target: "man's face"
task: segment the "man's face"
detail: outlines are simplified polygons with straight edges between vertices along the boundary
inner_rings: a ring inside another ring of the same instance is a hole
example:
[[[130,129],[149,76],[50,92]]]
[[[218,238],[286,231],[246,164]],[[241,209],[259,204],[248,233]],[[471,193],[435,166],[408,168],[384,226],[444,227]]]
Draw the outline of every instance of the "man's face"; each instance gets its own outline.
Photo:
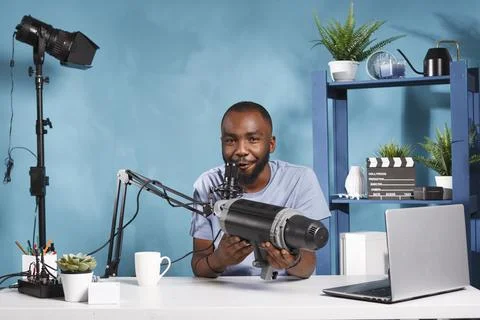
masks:
[[[275,147],[275,139],[272,135],[272,130],[268,122],[262,117],[261,113],[254,111],[246,111],[244,112],[231,112],[227,114],[222,124],[222,135],[221,139],[222,143],[222,154],[225,162],[237,162],[239,169],[239,179],[242,184],[246,185],[253,184],[268,163],[270,153],[274,151]]]

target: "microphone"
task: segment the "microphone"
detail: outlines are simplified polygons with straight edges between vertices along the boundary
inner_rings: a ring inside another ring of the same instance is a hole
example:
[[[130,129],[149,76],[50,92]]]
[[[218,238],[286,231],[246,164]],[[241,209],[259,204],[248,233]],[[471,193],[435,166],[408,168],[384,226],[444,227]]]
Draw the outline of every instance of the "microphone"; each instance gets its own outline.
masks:
[[[225,162],[225,171],[222,184],[214,188],[214,192],[216,192],[220,194],[221,199],[233,199],[242,196],[243,192],[243,188],[239,185],[238,180],[239,171],[238,166],[235,162]]]
[[[274,272],[266,259],[265,253],[259,247],[260,243],[268,241],[278,248],[293,251],[303,248],[303,249],[316,250],[322,248],[327,243],[329,235],[327,228],[319,221],[308,218],[303,215],[297,210],[245,199],[218,200],[214,206],[214,212],[219,219],[220,227],[224,232],[232,235],[236,235],[243,239],[248,240],[254,247],[255,260],[252,265],[262,268],[261,278],[265,280],[270,280],[276,278],[276,272]]]

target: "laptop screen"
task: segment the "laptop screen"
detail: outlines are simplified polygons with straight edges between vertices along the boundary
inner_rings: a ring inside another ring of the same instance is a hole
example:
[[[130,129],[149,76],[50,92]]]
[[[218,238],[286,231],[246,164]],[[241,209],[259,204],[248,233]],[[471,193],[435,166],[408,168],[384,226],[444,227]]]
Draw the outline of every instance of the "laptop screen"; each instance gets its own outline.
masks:
[[[469,285],[468,257],[464,209],[463,205],[445,205],[410,208],[388,209],[385,214],[387,233],[387,242],[389,254],[390,280],[393,301],[407,299],[412,297],[426,295],[453,290]]]

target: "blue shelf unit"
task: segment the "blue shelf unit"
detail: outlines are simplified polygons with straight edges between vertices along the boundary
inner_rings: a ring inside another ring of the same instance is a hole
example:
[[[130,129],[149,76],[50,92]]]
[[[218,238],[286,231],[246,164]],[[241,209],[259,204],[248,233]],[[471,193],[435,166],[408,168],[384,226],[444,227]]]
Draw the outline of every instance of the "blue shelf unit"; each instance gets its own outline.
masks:
[[[473,213],[477,211],[479,197],[475,197],[480,188],[480,174],[471,170],[468,163],[469,149],[468,139],[469,133],[469,123],[480,124],[479,92],[479,68],[468,69],[464,61],[456,61],[451,63],[449,76],[425,77],[344,82],[328,82],[326,70],[312,73],[312,105],[314,168],[325,196],[329,199],[332,216],[329,223],[330,239],[329,244],[330,252],[320,250],[317,254],[317,274],[338,274],[339,242],[339,233],[350,231],[349,213],[350,205],[403,204],[415,206],[460,203],[465,206],[469,252],[472,283],[478,287],[480,283],[480,224]],[[345,192],[344,183],[349,170],[348,151],[348,90],[394,87],[427,86],[433,85],[450,85],[450,107],[452,140],[456,142],[452,144],[452,175],[453,193],[452,200],[438,201],[403,200],[351,200],[332,196]],[[332,132],[329,132],[329,117],[332,122]],[[333,151],[333,157],[329,157],[329,150]],[[329,140],[333,145],[329,149]]]
[[[414,205],[440,205],[451,204],[454,202],[451,200],[394,200],[378,200],[360,199],[360,200],[340,198],[335,197],[331,197],[330,202],[331,207],[337,204],[391,204]]]

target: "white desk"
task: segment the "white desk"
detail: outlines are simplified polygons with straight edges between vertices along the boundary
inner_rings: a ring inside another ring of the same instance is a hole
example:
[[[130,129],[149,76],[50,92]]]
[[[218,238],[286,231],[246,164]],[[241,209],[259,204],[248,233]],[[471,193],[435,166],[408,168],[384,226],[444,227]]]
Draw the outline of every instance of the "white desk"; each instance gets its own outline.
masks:
[[[307,280],[296,280],[284,278],[266,282],[258,277],[222,277],[214,280],[183,277],[164,277],[156,288],[138,287],[134,278],[118,278],[113,280],[121,282],[121,305],[89,305],[85,303],[71,303],[58,299],[39,299],[21,294],[13,289],[0,290],[0,319],[27,320],[37,319],[54,320],[58,319],[74,320],[173,319],[211,320],[302,319],[372,319],[439,318],[480,318],[480,291],[472,287],[460,291],[388,305],[331,297],[321,294],[322,288],[348,284],[374,279],[361,276],[315,276]]]

